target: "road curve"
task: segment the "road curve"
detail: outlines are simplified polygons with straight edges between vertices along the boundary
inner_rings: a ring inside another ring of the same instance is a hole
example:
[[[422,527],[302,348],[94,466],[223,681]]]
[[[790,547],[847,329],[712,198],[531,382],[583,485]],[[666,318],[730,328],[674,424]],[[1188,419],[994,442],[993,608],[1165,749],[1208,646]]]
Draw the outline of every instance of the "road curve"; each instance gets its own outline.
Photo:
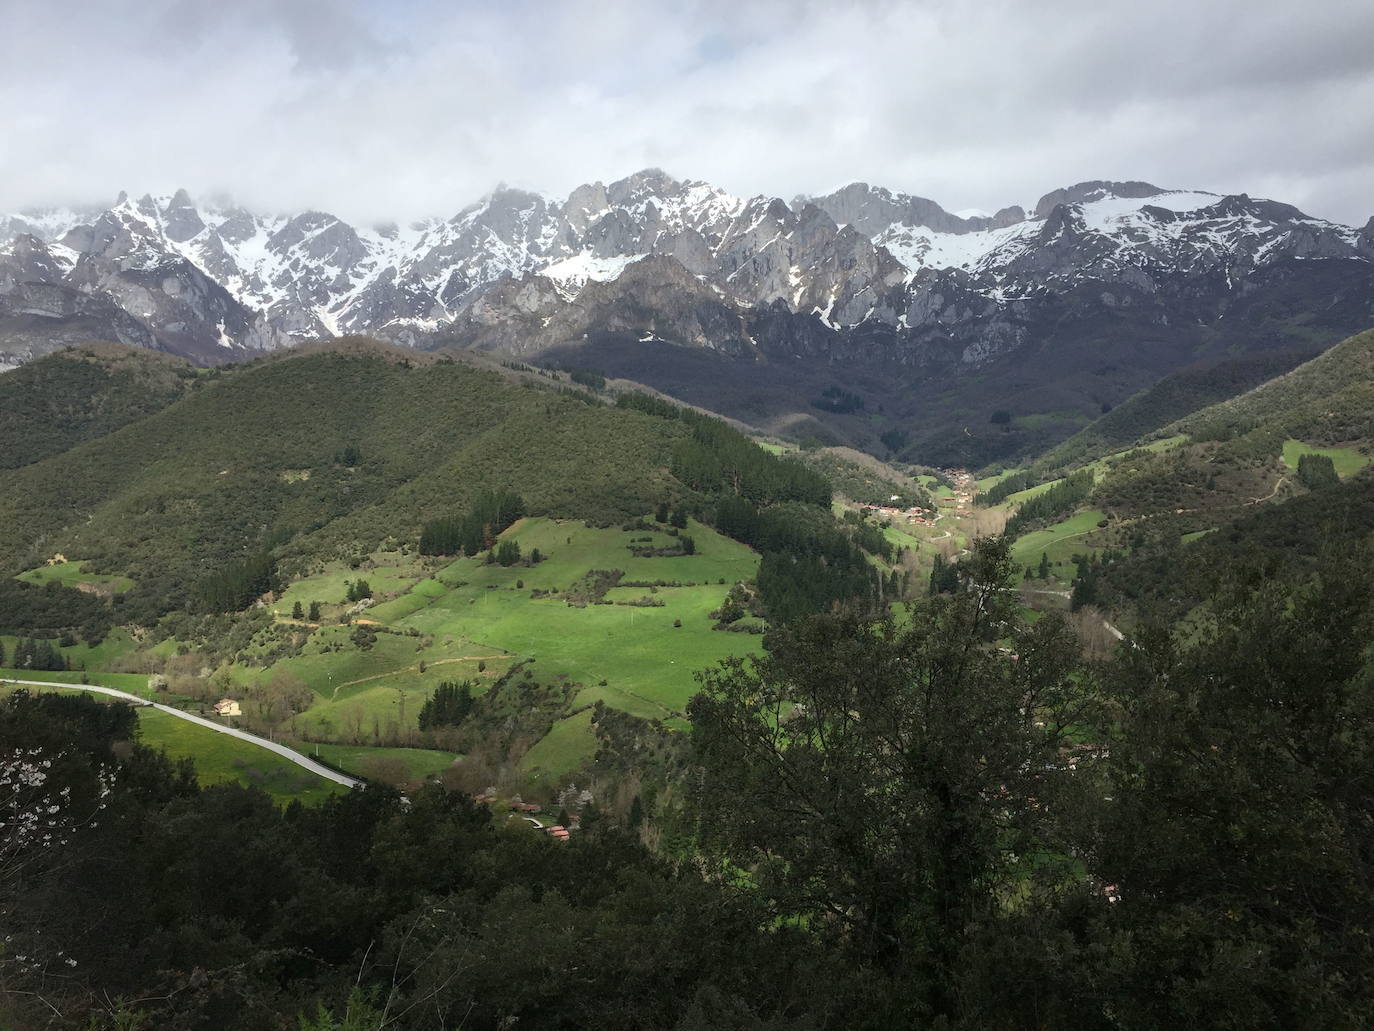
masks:
[[[152,702],[133,694],[116,689],[98,686],[44,681],[19,680],[6,677],[0,679],[0,683],[6,683],[44,687],[56,687],[98,693],[134,703],[140,706],[148,706],[176,717],[248,742],[275,753],[314,774],[333,782],[350,788],[364,786],[364,781],[348,776],[314,761],[286,746],[238,729],[226,726],[206,718],[159,703]]]

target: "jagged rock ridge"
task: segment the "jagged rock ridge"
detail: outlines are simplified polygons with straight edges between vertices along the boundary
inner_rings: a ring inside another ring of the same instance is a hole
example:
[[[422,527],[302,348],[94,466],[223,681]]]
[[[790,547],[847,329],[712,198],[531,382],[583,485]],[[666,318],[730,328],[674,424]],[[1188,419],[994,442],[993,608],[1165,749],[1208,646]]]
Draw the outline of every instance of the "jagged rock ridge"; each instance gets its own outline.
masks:
[[[1374,219],[1361,230],[1326,222],[1276,202],[1159,188],[1147,183],[1090,181],[1047,193],[1030,213],[1011,205],[988,217],[959,218],[932,201],[858,183],[813,199],[739,198],[711,185],[649,169],[610,184],[587,183],[561,201],[505,186],[449,219],[430,219],[407,226],[355,227],[323,211],[267,216],[224,202],[197,204],[184,189],[169,197],[120,198],[110,209],[0,215],[0,361],[12,364],[64,343],[98,335],[215,362],[322,336],[366,331],[420,347],[448,340],[531,355],[606,330],[741,355],[759,347],[761,332],[779,353],[844,361],[977,366],[1024,345],[1047,298],[1092,291],[1098,309],[1151,308],[1150,319],[1178,317],[1204,294],[1244,291],[1257,272],[1284,263],[1326,260],[1368,266],[1374,259]],[[803,333],[797,315],[819,324]]]

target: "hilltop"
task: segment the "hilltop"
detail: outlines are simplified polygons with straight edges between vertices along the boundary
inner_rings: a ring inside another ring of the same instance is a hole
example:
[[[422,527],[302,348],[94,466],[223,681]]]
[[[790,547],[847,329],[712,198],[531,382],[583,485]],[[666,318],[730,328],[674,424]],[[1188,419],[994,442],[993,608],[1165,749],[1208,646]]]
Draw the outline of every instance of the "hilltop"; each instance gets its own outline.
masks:
[[[191,389],[196,373],[187,360],[124,345],[97,342],[59,352],[45,361],[31,363],[0,377],[0,464],[0,469],[12,469],[34,463],[111,432],[169,405]]]

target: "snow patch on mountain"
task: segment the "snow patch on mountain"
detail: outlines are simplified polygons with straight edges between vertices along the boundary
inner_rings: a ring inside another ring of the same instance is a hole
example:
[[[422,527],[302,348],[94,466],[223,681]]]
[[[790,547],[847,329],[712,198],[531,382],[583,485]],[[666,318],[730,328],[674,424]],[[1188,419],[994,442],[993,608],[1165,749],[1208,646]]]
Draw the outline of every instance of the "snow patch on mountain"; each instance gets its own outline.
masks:
[[[69,288],[97,295],[151,326],[182,298],[204,297],[207,281],[221,294],[201,331],[212,345],[256,348],[290,338],[397,330],[406,343],[450,326],[478,306],[491,318],[504,298],[558,330],[546,306],[573,301],[592,283],[616,280],[643,258],[664,259],[659,269],[694,290],[700,285],[736,311],[782,304],[837,329],[873,322],[904,331],[955,318],[946,298],[960,296],[960,319],[1045,290],[1083,281],[1120,282],[1148,292],[1163,276],[1218,269],[1231,279],[1278,259],[1374,258],[1374,234],[1314,219],[1284,204],[1134,183],[1090,181],[1046,194],[1030,216],[1014,205],[992,214],[972,207],[951,214],[932,201],[856,182],[823,198],[739,197],[706,182],[676,179],[653,168],[614,182],[585,184],[562,200],[504,186],[450,218],[358,229],[325,212],[259,215],[221,199],[197,204],[185,193],[132,200],[124,194],[109,210],[47,210],[0,217],[0,285],[55,278]],[[553,286],[523,285],[530,275],[544,276]],[[243,309],[228,317],[225,297]]]
[[[577,295],[588,281],[606,282],[618,278],[627,266],[639,260],[641,256],[625,255],[610,257],[598,257],[587,251],[583,251],[540,268],[540,274],[551,280],[565,298],[571,299]]]
[[[1192,191],[1168,191],[1144,199],[1109,196],[1080,205],[1088,227],[1098,232],[1109,232],[1114,226],[1123,224],[1147,205],[1177,212],[1192,212],[1216,203],[1221,197],[1211,193]]]
[[[1010,241],[1035,233],[1039,227],[1035,221],[1026,221],[1006,228],[959,234],[937,232],[929,229],[897,226],[876,238],[874,242],[884,247],[913,274],[924,268],[973,270]]]

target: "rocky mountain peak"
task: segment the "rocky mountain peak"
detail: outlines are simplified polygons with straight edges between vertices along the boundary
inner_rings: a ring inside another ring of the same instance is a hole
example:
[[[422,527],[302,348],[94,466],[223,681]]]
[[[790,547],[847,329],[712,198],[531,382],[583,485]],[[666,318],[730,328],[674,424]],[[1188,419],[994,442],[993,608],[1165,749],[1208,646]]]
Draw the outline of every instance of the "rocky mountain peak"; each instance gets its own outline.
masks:
[[[677,196],[682,192],[684,184],[659,168],[646,168],[613,183],[606,190],[609,203],[616,205],[631,206],[647,198]]]
[[[162,212],[163,227],[168,238],[179,243],[184,242],[196,236],[206,228],[195,204],[185,189],[178,189]]]
[[[569,306],[615,304],[615,324],[628,333],[640,317],[662,330],[677,324],[677,339],[709,346],[710,328],[736,325],[715,311],[790,313],[768,332],[790,334],[813,323],[825,330],[817,340],[854,329],[910,338],[967,327],[967,361],[981,361],[1022,339],[1013,313],[1025,300],[1091,283],[1116,299],[1133,291],[1152,297],[1182,276],[1224,269],[1236,284],[1272,263],[1290,259],[1374,262],[1374,218],[1362,231],[1308,218],[1289,205],[1246,197],[1166,190],[1144,182],[1086,181],[1044,195],[1031,218],[1017,206],[955,214],[929,199],[857,181],[820,197],[739,196],[650,167],[611,183],[583,183],[562,201],[504,185],[452,218],[362,229],[321,210],[266,216],[224,203],[200,204],[183,188],[169,197],[120,198],[108,211],[0,214],[0,245],[26,234],[50,243],[46,260],[29,240],[10,248],[7,283],[46,277],[125,313],[120,333],[161,335],[204,358],[283,339],[374,332],[417,345],[458,325],[498,328],[502,347],[553,347],[559,334],[594,330],[594,316],[564,317]]]
[[[1094,180],[1055,190],[1042,196],[1035,206],[1034,213],[1036,217],[1047,217],[1056,205],[1089,203],[1111,197],[1126,199],[1138,199],[1154,197],[1171,191],[1166,190],[1143,181],[1110,181]]]
[[[828,195],[812,198],[798,197],[793,204],[815,203],[827,212],[839,225],[852,225],[866,236],[877,239],[899,227],[922,229],[957,235],[1010,226],[1025,220],[1025,211],[1016,205],[1001,208],[995,215],[964,217],[950,213],[934,201],[918,196],[896,193],[861,182],[854,182]]]

